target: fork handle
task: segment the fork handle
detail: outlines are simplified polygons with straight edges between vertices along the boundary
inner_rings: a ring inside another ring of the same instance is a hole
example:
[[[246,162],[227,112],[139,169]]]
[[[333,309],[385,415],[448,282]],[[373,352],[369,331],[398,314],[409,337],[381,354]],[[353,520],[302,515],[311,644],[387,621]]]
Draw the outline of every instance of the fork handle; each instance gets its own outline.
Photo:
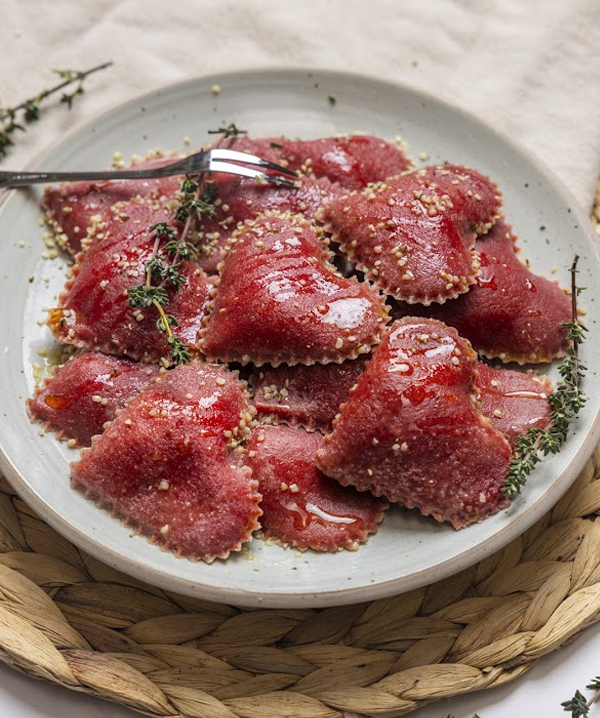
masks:
[[[153,178],[178,174],[185,174],[185,169],[175,168],[171,166],[142,170],[115,170],[92,172],[22,172],[0,171],[0,188],[12,188],[52,182],[87,180],[110,180],[115,179],[119,180]]]

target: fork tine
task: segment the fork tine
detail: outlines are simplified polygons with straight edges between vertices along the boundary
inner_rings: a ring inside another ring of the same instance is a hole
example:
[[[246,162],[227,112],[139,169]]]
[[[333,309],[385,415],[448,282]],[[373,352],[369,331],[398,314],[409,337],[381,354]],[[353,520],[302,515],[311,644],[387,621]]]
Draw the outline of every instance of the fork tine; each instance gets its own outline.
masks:
[[[296,183],[283,177],[266,173],[259,170],[213,159],[209,161],[209,170],[211,171],[227,173],[245,177],[253,178],[266,181],[272,184],[293,187],[297,187]]]
[[[255,155],[244,152],[218,148],[216,148],[209,151],[210,157],[216,160],[226,160],[238,162],[251,165],[255,165],[297,178],[297,173],[287,168],[264,159]]]

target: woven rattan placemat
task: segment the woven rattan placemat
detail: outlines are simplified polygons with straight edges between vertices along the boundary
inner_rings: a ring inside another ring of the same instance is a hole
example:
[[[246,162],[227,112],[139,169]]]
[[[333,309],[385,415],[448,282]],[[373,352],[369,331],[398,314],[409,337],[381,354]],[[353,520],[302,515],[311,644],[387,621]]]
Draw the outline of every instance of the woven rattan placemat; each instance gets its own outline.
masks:
[[[504,549],[450,579],[395,597],[356,605],[318,610],[246,610],[174,595],[119,573],[78,550],[35,515],[0,476],[0,660],[27,674],[117,702],[153,716],[183,716],[191,718],[351,718],[396,716],[440,698],[502,685],[522,674],[540,657],[558,648],[600,617],[600,520],[600,446],[570,490],[544,518]],[[597,202],[594,220],[600,221]]]

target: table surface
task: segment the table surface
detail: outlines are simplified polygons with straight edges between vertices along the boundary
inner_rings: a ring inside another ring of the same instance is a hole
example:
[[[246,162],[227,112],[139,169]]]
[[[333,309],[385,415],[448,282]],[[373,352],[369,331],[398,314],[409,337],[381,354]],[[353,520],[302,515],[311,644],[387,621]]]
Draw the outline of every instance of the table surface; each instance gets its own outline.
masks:
[[[410,714],[413,718],[472,718],[475,712],[482,718],[513,718],[524,714],[532,718],[549,718],[567,715],[559,704],[570,699],[578,688],[589,698],[593,692],[584,690],[586,685],[600,671],[598,661],[600,654],[600,623],[588,628],[570,644],[540,659],[536,665],[521,677],[501,687],[436,702]],[[24,676],[0,663],[0,717],[5,718],[113,718],[133,718],[139,714],[125,708]],[[590,709],[590,718],[600,712],[600,706]]]

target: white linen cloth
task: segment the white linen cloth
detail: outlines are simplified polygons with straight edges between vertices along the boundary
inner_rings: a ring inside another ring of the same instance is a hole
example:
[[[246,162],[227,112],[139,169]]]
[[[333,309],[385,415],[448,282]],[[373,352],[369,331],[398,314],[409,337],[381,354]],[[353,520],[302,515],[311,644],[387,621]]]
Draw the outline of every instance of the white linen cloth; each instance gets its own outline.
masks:
[[[85,96],[77,99],[71,112],[54,104],[37,124],[16,139],[18,144],[0,168],[22,168],[38,151],[75,124],[118,102],[166,83],[201,74],[251,67],[316,67],[354,71],[412,85],[453,102],[520,141],[546,163],[573,192],[585,209],[590,209],[600,168],[600,77],[597,70],[600,47],[600,4],[594,0],[290,0],[183,0],[167,3],[155,0],[2,0],[0,83],[0,102],[10,107],[55,82],[52,68],[82,70],[106,60],[114,61],[114,68],[88,79]]]

